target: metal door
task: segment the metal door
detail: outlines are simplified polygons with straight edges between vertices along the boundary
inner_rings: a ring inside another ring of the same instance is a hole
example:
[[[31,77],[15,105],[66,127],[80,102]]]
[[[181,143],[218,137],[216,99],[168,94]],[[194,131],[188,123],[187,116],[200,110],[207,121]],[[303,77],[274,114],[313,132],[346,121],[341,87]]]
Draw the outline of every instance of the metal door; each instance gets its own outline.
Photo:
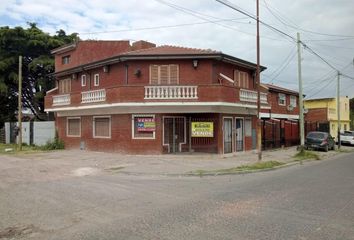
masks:
[[[224,133],[224,154],[228,153],[232,153],[232,119],[230,118],[224,118],[224,129],[223,127]]]
[[[186,144],[186,124],[185,117],[165,117],[164,120],[164,144],[168,146],[168,151],[169,153],[173,153],[182,152],[182,144]]]
[[[244,149],[244,126],[243,119],[237,118],[236,119],[235,123],[236,135],[236,152],[243,151]]]

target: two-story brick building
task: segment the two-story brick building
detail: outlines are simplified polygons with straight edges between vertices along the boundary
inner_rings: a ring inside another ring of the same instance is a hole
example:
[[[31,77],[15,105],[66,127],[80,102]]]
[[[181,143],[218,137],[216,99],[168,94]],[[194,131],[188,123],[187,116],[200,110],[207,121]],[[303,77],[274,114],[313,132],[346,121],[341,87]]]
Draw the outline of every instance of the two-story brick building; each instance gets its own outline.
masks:
[[[113,151],[136,154],[153,154],[192,151],[209,152],[225,154],[250,150],[255,148],[256,137],[255,130],[257,122],[256,109],[257,93],[255,89],[255,64],[217,51],[171,46],[158,46],[141,40],[130,45],[129,41],[80,41],[52,50],[55,57],[55,73],[57,87],[47,92],[45,99],[46,111],[56,113],[56,124],[59,137],[64,140],[67,148],[78,148],[102,151]],[[262,108],[269,109],[266,89],[261,95]]]
[[[268,100],[271,108],[267,109],[262,109],[260,115],[262,122],[262,145],[264,149],[275,148],[283,146],[291,146],[299,144],[299,97],[299,93],[295,91],[271,84],[261,84],[268,92]]]

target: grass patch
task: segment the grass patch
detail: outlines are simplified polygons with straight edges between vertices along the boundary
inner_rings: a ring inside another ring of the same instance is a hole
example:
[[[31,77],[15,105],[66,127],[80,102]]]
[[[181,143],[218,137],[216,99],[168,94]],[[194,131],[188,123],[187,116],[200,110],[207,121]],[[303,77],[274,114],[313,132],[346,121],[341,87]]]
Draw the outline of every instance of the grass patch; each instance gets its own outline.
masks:
[[[114,171],[120,170],[125,168],[121,166],[117,166],[119,167],[112,167],[105,170]]]
[[[41,150],[37,148],[39,147],[28,145],[26,144],[22,145],[22,151],[19,151],[19,148],[17,144],[0,144],[0,154],[8,154],[25,153],[40,152]],[[12,149],[11,151],[7,151],[5,150],[9,150]]]
[[[224,169],[212,170],[198,170],[191,172],[190,173],[202,176],[208,174],[226,174],[237,173],[247,171],[258,170],[271,169],[278,166],[280,166],[286,164],[281,162],[275,161],[266,161],[264,162],[258,162],[253,164],[247,165],[242,165],[237,167]]]
[[[353,150],[345,149],[342,148],[338,149],[338,148],[334,151],[342,153],[348,153],[353,152]]]
[[[301,150],[301,152],[300,150],[297,154],[293,155],[295,156],[293,157],[297,159],[294,161],[299,161],[311,159],[319,160],[321,159],[319,155],[316,153],[312,151]]]

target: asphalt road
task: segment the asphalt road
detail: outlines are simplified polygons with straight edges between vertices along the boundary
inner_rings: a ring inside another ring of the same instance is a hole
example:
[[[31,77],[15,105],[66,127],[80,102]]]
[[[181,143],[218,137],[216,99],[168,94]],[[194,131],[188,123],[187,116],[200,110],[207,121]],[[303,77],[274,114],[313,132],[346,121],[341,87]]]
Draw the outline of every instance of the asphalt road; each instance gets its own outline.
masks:
[[[335,240],[354,239],[354,153],[342,154],[338,159],[312,162],[272,171],[253,174],[210,177],[183,177],[179,178],[150,176],[130,176],[112,173],[81,177],[66,176],[48,180],[18,181],[11,181],[11,175],[0,176],[0,239],[125,239],[230,239],[234,240],[261,239],[283,240],[298,239],[303,240],[326,239]]]

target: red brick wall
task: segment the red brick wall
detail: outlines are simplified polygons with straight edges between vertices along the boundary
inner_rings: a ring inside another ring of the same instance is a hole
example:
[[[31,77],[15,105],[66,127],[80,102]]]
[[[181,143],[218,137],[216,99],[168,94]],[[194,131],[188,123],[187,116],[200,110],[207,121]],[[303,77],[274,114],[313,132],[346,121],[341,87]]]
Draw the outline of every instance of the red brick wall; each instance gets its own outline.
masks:
[[[56,125],[60,139],[64,140],[66,149],[80,149],[80,142],[84,142],[86,150],[99,151],[114,152],[134,154],[159,154],[167,152],[167,148],[162,145],[162,129],[163,125],[162,120],[162,115],[169,116],[185,116],[187,121],[186,125],[187,139],[186,144],[182,146],[184,151],[188,151],[189,141],[189,117],[191,117],[193,121],[203,120],[204,121],[214,121],[214,138],[210,139],[203,138],[197,139],[192,138],[192,148],[194,151],[201,152],[223,153],[223,116],[231,116],[235,121],[235,117],[243,117],[252,118],[252,128],[256,129],[256,117],[255,116],[233,115],[213,113],[208,114],[186,114],[182,115],[178,114],[155,114],[156,128],[155,135],[155,139],[132,139],[132,114],[111,115],[111,138],[93,138],[93,116],[81,116],[81,137],[68,137],[66,133],[66,127],[67,117],[56,117]],[[245,137],[245,150],[248,151],[252,149],[252,137]],[[234,141],[233,148],[236,146]]]
[[[70,51],[58,54],[55,55],[55,66],[56,72],[71,68],[80,65],[100,60],[117,55],[123,52],[126,52],[130,50],[130,45],[129,41],[79,41],[75,49]],[[70,54],[70,62],[67,64],[62,64],[62,57]]]
[[[64,140],[66,149],[80,149],[80,141],[84,141],[86,149],[96,151],[111,151],[123,153],[142,154],[160,154],[162,151],[162,145],[161,138],[162,132],[161,115],[155,115],[156,127],[155,139],[132,139],[132,122],[130,114],[124,114],[120,115],[111,115],[111,139],[101,138],[93,138],[93,116],[81,116],[81,137],[66,137],[66,117],[60,117],[56,118],[59,138]]]
[[[289,94],[285,94],[286,96],[286,104],[285,106],[279,105],[279,94],[280,93],[271,91],[269,92],[268,93],[268,103],[269,103],[271,107],[270,111],[269,109],[261,109],[261,112],[268,113],[271,111],[271,113],[278,114],[283,114],[298,115],[299,113],[299,101],[298,96],[296,96],[297,100],[297,103],[295,108],[291,111],[288,110],[287,107],[290,103],[290,96]]]
[[[328,115],[327,108],[316,108],[314,109],[308,109],[308,111],[305,115],[305,121],[312,122],[320,122],[327,121],[328,117]]]

